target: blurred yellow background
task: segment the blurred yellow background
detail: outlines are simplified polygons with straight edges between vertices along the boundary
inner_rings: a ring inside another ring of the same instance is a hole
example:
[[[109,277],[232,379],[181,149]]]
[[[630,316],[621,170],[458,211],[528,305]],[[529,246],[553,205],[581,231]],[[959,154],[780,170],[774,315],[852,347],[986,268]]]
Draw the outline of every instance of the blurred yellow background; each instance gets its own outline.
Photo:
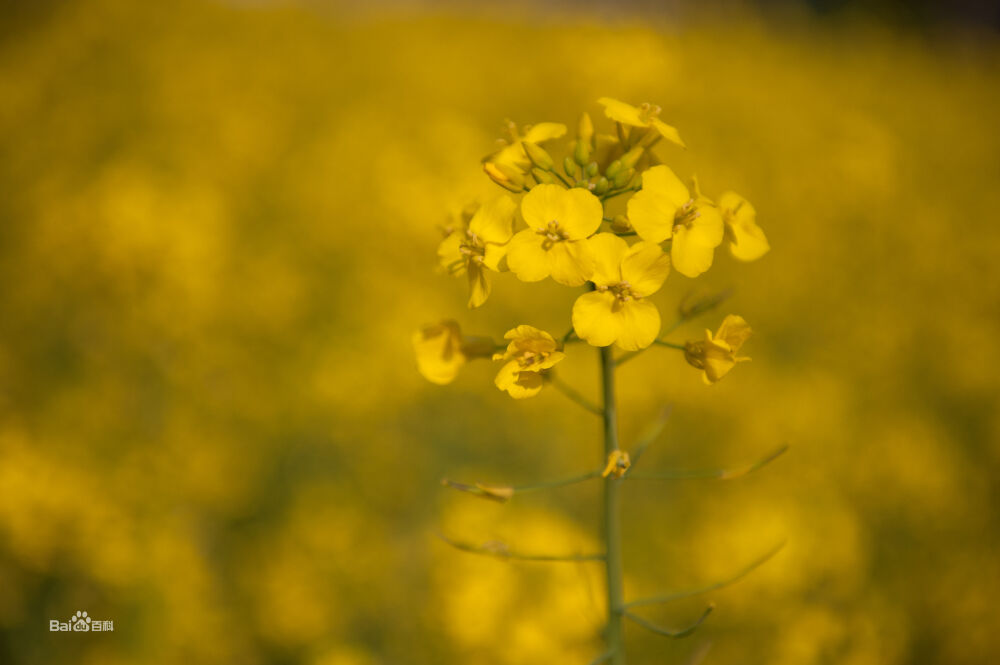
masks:
[[[598,523],[598,483],[517,498],[504,507],[445,491],[439,479],[525,482],[589,470],[601,461],[597,423],[554,391],[517,403],[493,388],[490,363],[471,364],[449,387],[432,386],[417,374],[408,339],[418,325],[454,315],[469,332],[499,336],[517,322],[565,331],[575,291],[550,283],[530,287],[502,274],[486,307],[468,311],[465,284],[434,272],[437,226],[470,198],[496,189],[479,169],[506,119],[571,123],[601,95],[660,104],[691,148],[670,163],[683,176],[696,171],[710,195],[732,187],[752,201],[774,249],[756,264],[738,265],[724,256],[698,283],[673,274],[655,300],[666,313],[695,286],[736,289],[730,303],[674,335],[692,339],[731,311],[744,315],[757,332],[745,349],[755,360],[709,388],[675,351],[653,350],[620,372],[623,440],[628,445],[666,402],[676,405],[668,428],[643,461],[653,469],[745,464],[786,441],[791,452],[757,474],[735,481],[638,482],[625,486],[627,593],[633,596],[712,583],[787,538],[781,554],[736,586],[646,613],[664,625],[683,625],[711,599],[718,609],[693,637],[675,642],[628,628],[630,663],[681,663],[711,644],[705,664],[983,663],[1000,661],[999,625],[1000,369],[1000,187],[998,47],[991,32],[925,34],[858,17],[821,20],[803,11],[591,16],[584,12],[424,10],[403,6],[366,13],[326,6],[95,0],[5,7],[0,44],[0,663],[585,664],[598,653],[603,597],[597,565],[506,563],[456,552],[434,538],[436,530],[471,540],[501,538],[526,550],[562,552],[592,548]],[[79,610],[116,623],[113,634],[58,634],[47,627]],[[595,352],[577,347],[562,374],[596,397]]]

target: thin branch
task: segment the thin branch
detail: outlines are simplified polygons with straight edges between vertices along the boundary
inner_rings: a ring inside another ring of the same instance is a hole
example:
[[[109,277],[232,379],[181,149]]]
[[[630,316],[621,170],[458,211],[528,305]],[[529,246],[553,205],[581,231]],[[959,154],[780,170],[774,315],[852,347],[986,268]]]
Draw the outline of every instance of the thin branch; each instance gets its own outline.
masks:
[[[510,551],[506,544],[498,541],[490,541],[480,545],[458,542],[438,533],[437,535],[442,541],[459,550],[470,553],[495,557],[500,559],[509,560],[535,562],[569,562],[592,561],[603,561],[606,557],[602,554],[541,555],[517,553]]]
[[[586,410],[597,415],[603,415],[603,411],[596,405],[584,397],[575,389],[558,378],[553,374],[547,374],[547,380],[557,389],[574,402]]]
[[[655,421],[648,426],[636,444],[631,455],[631,460],[633,468],[637,463],[646,450],[660,435],[663,431],[672,412],[673,406],[668,405],[663,408]]]
[[[476,482],[472,484],[463,483],[445,478],[441,481],[444,486],[479,497],[503,503],[516,494],[546,489],[556,488],[584,482],[601,476],[601,470],[593,470],[586,473],[550,481],[545,481],[517,486],[495,485]]]
[[[745,476],[762,468],[776,459],[789,449],[788,444],[784,444],[753,463],[740,467],[728,469],[710,469],[650,472],[629,474],[630,478],[636,479],[657,480],[717,479],[722,480],[730,480]]]
[[[625,604],[624,608],[644,606],[665,603],[702,594],[725,587],[738,581],[763,564],[771,558],[784,547],[785,543],[783,542],[746,567],[730,577],[703,587],[631,601]]]
[[[689,319],[681,317],[665,330],[662,331],[659,339],[654,340],[654,344],[673,346],[661,339],[673,332]],[[620,366],[637,356],[650,347],[628,352],[619,357],[615,362],[616,366]]]
[[[685,350],[685,345],[668,342],[661,339],[656,339],[653,343],[657,345],[675,349],[680,350]]]
[[[682,638],[687,636],[694,632],[706,619],[714,609],[714,605],[710,604],[698,619],[690,625],[682,629],[674,631],[669,630],[656,625],[630,612],[625,611],[624,616],[650,631],[663,636],[674,638]]]

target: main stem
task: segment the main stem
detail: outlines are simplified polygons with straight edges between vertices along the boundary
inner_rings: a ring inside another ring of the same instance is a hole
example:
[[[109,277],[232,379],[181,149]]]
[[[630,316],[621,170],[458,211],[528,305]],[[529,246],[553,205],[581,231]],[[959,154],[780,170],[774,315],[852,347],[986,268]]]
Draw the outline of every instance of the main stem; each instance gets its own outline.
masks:
[[[606,558],[607,601],[608,613],[606,636],[611,665],[625,665],[626,661],[624,645],[623,622],[623,575],[620,508],[620,481],[611,474],[605,479],[603,520]],[[619,448],[616,405],[614,387],[614,377],[615,363],[611,346],[600,347],[600,356],[603,400],[604,445],[605,459]]]

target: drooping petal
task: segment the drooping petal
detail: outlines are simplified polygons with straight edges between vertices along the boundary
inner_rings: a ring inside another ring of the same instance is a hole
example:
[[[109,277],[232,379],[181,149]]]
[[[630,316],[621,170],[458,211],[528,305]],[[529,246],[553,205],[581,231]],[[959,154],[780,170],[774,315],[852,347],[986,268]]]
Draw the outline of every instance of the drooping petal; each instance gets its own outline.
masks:
[[[687,148],[680,136],[678,130],[672,126],[656,118],[652,118],[650,121],[651,126],[664,138],[683,148]]]
[[[441,242],[437,250],[440,266],[449,273],[455,275],[462,274],[465,270],[465,258],[460,250],[461,245],[464,235],[464,231],[459,230],[452,233]]]
[[[714,339],[723,341],[732,348],[733,353],[738,352],[741,347],[752,334],[752,329],[742,316],[729,314],[725,317]]]
[[[591,252],[594,258],[594,270],[591,279],[594,283],[600,286],[606,286],[619,283],[622,279],[621,266],[622,262],[629,250],[627,243],[623,238],[611,233],[598,233],[587,241],[590,246]]]
[[[492,199],[486,202],[476,211],[469,224],[469,230],[477,236],[484,242],[501,244],[505,243],[511,238],[516,204],[509,196],[504,195]]]
[[[468,304],[469,308],[475,308],[481,306],[487,299],[491,291],[491,286],[485,270],[482,266],[473,262],[468,264],[468,276],[470,291]]]
[[[434,325],[428,325],[413,334],[412,341],[420,373],[428,380],[437,384],[446,384],[452,381],[461,367],[467,360],[461,349],[461,330],[456,322],[448,320]]]
[[[543,385],[542,377],[538,372],[522,370],[517,360],[511,360],[502,367],[495,378],[495,384],[499,389],[507,392],[512,398],[521,399],[536,395],[541,389]]]
[[[602,97],[596,101],[604,107],[605,116],[613,120],[631,126],[645,127],[649,124],[643,121],[637,107],[631,105],[609,97]]]
[[[549,266],[547,254],[542,247],[543,238],[530,228],[516,233],[508,245],[507,254],[507,263],[509,268],[520,280],[528,282],[540,281],[549,275]]]
[[[621,275],[623,280],[629,283],[632,291],[635,295],[643,297],[650,295],[658,291],[670,272],[670,259],[656,243],[642,241],[633,245],[621,262]]]
[[[756,223],[756,212],[752,205],[746,199],[731,191],[723,194],[719,202],[719,208],[726,224],[726,230],[730,243],[729,247],[732,255],[736,258],[743,261],[751,261],[759,258],[769,251],[770,247],[764,232]]]
[[[594,346],[607,346],[613,343],[618,337],[618,318],[613,311],[616,301],[615,296],[608,292],[595,291],[583,294],[575,301],[572,312],[572,321],[575,332],[582,339]]]
[[[524,136],[522,141],[534,143],[540,143],[545,141],[559,138],[566,134],[567,128],[565,124],[550,122],[540,122],[530,127]]]
[[[660,331],[661,321],[658,310],[652,302],[643,299],[629,301],[623,304],[617,314],[619,321],[619,331],[617,339],[617,346],[627,351],[633,351],[648,347],[656,338]]]
[[[548,272],[556,282],[568,286],[580,286],[590,279],[594,270],[594,258],[587,241],[564,241],[555,243],[547,252]]]
[[[658,165],[644,172],[642,189],[629,200],[627,206],[628,219],[640,237],[650,242],[659,243],[671,237],[676,213],[678,209],[691,199],[687,188],[673,172],[666,165]]]

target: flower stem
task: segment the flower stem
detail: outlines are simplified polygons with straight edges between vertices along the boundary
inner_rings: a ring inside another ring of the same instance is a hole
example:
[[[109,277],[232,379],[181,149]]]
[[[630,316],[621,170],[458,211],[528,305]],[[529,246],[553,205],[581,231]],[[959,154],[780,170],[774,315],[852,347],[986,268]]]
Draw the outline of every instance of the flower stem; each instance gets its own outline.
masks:
[[[623,620],[624,612],[622,547],[620,509],[620,479],[614,478],[612,474],[605,479],[604,496],[604,528],[608,618],[606,628],[606,639],[611,665],[625,665]],[[614,377],[615,363],[611,346],[600,347],[600,357],[603,401],[604,441],[605,459],[619,449],[616,405],[614,387]]]

